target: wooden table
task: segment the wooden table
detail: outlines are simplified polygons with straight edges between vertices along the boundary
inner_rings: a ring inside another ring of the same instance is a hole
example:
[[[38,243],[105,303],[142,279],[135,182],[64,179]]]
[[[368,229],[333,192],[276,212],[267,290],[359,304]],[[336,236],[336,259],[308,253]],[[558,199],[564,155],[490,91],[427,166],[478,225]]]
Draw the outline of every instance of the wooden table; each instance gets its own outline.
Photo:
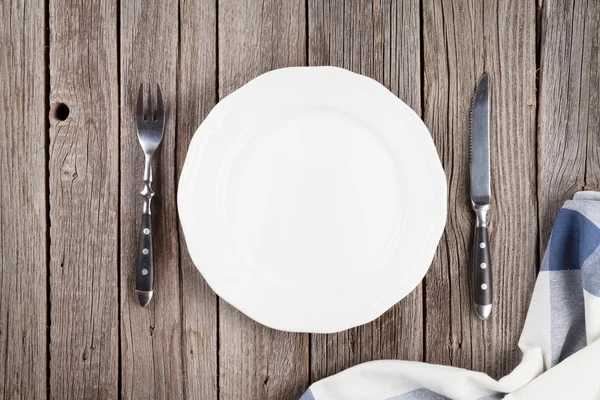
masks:
[[[297,399],[310,383],[361,362],[385,358],[417,360],[476,369],[501,378],[521,359],[517,344],[543,250],[559,206],[577,190],[598,188],[600,177],[600,0],[491,1],[409,0],[203,0],[123,1],[7,0],[0,3],[0,297],[0,398],[104,399],[117,397],[155,399]],[[178,222],[176,206],[177,180],[193,133],[217,101],[266,70],[293,65],[336,65],[370,76],[383,83],[421,115],[432,134],[448,178],[449,207],[446,230],[429,273],[416,290],[374,322],[338,334],[320,335],[281,333],[258,325],[215,296],[191,263]],[[468,202],[468,157],[469,107],[476,80],[487,69],[492,80],[492,159],[493,205],[491,218],[496,306],[491,320],[481,323],[470,310],[469,269],[473,217]],[[142,155],[137,140],[132,112],[139,82],[161,83],[168,113],[165,137],[155,166],[157,197],[155,205],[157,270],[156,297],[146,310],[137,305],[134,289],[134,262],[141,203]]]

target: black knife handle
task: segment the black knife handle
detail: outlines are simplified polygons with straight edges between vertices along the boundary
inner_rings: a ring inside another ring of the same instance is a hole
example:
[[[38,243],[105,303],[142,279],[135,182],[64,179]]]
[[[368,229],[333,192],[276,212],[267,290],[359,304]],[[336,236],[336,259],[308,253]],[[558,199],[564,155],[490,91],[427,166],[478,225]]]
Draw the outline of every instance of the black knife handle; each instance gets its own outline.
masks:
[[[488,227],[484,226],[477,226],[475,230],[473,256],[473,265],[472,269],[473,273],[473,298],[476,306],[487,306],[492,304],[492,284],[491,261],[489,243]]]
[[[154,290],[154,268],[153,245],[153,235],[151,219],[151,214],[147,213],[142,214],[141,224],[138,241],[138,250],[136,264],[136,291],[149,292]]]

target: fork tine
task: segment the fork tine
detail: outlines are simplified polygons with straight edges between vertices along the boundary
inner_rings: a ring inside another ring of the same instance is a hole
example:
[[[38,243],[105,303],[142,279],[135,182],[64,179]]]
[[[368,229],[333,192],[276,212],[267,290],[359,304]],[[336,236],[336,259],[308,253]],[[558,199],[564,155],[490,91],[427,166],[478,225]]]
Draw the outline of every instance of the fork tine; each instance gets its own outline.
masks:
[[[136,116],[138,120],[140,119],[144,120],[144,112],[143,91],[143,83],[140,83],[137,100],[136,112]]]
[[[161,120],[164,118],[164,114],[163,99],[160,87],[160,86],[157,82],[157,91],[156,96],[157,94],[156,101],[157,105],[156,114],[156,120]]]
[[[147,120],[151,121],[154,120],[154,112],[152,102],[152,98],[151,87],[149,84],[148,91],[148,106],[147,110],[146,119]]]

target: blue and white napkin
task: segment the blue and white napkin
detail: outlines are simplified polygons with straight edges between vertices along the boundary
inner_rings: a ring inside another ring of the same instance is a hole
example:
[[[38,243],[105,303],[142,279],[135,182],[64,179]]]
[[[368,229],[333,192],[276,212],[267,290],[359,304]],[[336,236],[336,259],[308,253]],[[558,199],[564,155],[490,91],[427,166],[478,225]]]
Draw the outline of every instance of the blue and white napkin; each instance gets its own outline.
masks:
[[[374,361],[359,365],[313,384],[300,400],[433,400],[456,399],[472,400],[507,399],[553,399],[600,400],[600,192],[577,192],[573,199],[566,202],[557,217],[535,286],[519,345],[523,355],[521,363],[508,375],[499,380],[493,379],[486,374],[453,367],[406,361]]]

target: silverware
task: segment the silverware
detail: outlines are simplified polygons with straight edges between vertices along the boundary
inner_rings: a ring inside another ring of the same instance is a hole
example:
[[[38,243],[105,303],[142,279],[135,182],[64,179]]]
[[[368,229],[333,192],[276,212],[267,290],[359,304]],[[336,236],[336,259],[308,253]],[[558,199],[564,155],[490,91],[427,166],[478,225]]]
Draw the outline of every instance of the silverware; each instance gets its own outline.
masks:
[[[144,184],[141,194],[144,201],[138,243],[138,250],[136,264],[136,292],[139,302],[143,306],[147,306],[153,296],[154,284],[154,270],[153,235],[151,219],[151,200],[155,193],[151,187],[152,179],[152,158],[155,151],[161,143],[163,136],[165,120],[162,94],[158,83],[156,93],[156,110],[152,106],[151,89],[148,90],[148,106],[145,114],[144,105],[143,84],[140,84],[137,101],[136,114],[136,122],[138,139],[145,156],[145,166],[143,180]]]
[[[470,180],[471,202],[476,215],[476,222],[473,246],[473,260],[472,271],[473,297],[476,313],[480,319],[485,320],[490,316],[492,308],[492,281],[491,262],[486,214],[490,207],[491,198],[490,177],[489,113],[489,81],[488,74],[484,72],[477,86],[471,112],[471,132],[470,143],[471,149]]]

